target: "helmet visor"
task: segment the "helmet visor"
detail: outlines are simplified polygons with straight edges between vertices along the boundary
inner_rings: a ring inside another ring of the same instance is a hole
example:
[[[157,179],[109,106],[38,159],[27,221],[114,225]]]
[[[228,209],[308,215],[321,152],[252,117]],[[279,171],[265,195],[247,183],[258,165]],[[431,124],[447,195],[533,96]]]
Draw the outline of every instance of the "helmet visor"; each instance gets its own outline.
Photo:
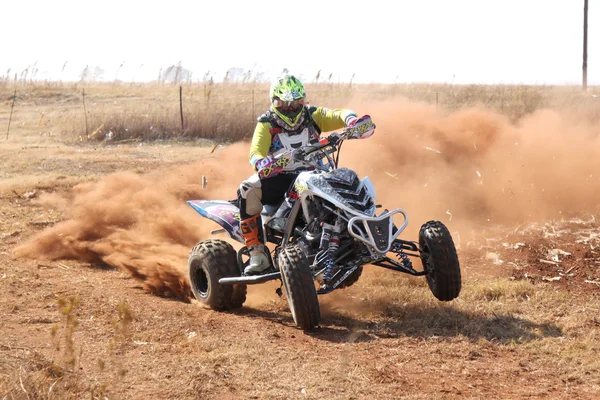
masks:
[[[278,113],[282,116],[287,123],[291,125],[294,125],[293,121],[301,112],[305,103],[304,98],[294,100],[290,101],[284,101],[274,97],[273,101],[273,105]]]
[[[283,112],[294,111],[299,111],[303,106],[305,102],[304,98],[294,100],[290,101],[284,101],[277,98],[273,98],[273,105],[281,111]]]

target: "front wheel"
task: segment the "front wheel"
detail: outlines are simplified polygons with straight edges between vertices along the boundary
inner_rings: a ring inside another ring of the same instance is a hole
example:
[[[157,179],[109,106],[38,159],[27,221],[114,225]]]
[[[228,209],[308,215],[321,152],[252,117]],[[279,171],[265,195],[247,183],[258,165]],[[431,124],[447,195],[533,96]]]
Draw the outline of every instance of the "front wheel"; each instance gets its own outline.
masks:
[[[459,295],[461,288],[461,272],[458,257],[454,243],[450,233],[446,226],[442,222],[436,221],[430,221],[422,225],[419,233],[420,257],[423,264],[423,268],[427,271],[426,280],[430,289],[435,297],[441,301],[449,301],[455,299]]]
[[[309,265],[305,254],[299,246],[293,245],[289,245],[281,249],[278,258],[281,277],[286,293],[292,316],[296,325],[307,331],[313,330],[319,323],[320,317],[320,309],[316,289],[314,284],[312,272]]]
[[[201,303],[215,310],[227,310],[241,307],[245,301],[247,290],[246,285],[236,284],[220,284],[219,279],[226,277],[236,277],[241,275],[237,265],[237,256],[235,251],[229,243],[219,239],[209,239],[198,243],[191,251],[188,261],[188,269],[190,285],[195,298]]]

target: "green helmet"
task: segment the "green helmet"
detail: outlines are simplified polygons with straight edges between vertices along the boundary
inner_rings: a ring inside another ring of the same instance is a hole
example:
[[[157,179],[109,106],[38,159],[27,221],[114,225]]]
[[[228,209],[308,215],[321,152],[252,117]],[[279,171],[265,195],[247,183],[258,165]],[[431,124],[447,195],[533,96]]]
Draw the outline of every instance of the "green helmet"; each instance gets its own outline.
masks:
[[[272,108],[276,115],[280,117],[284,122],[292,128],[296,126],[301,118],[306,95],[304,87],[301,81],[292,75],[285,75],[278,79],[271,85],[270,96],[272,104]]]

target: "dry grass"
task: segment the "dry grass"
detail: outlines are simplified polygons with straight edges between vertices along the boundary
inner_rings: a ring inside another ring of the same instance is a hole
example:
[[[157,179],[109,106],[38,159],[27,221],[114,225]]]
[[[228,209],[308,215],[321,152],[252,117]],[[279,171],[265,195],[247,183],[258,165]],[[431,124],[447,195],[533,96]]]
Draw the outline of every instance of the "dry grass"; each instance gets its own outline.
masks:
[[[112,331],[102,342],[106,350],[96,354],[100,358],[92,360],[88,359],[89,346],[80,338],[78,316],[81,312],[81,300],[75,296],[57,298],[57,309],[61,319],[60,323],[51,326],[49,333],[53,346],[53,353],[48,357],[40,350],[30,347],[16,347],[0,345],[0,393],[3,399],[34,399],[69,398],[84,396],[91,399],[105,399],[107,391],[125,376],[127,372],[125,354],[127,350],[132,348],[131,330],[135,318],[129,306],[123,302],[118,304],[111,322]],[[39,349],[45,347],[40,343]]]
[[[180,106],[180,85],[105,83],[77,83],[35,82],[22,84],[12,87],[8,85],[0,86],[0,102],[9,109],[16,89],[16,99],[12,128],[15,134],[24,129],[37,130],[44,135],[57,135],[79,141],[176,140],[182,141],[208,139],[229,142],[251,137],[257,117],[268,108],[268,85],[256,83],[212,83],[182,84],[181,89],[182,98]],[[450,112],[461,108],[481,105],[505,115],[514,120],[541,108],[573,109],[584,118],[600,121],[600,89],[592,87],[585,93],[576,87],[493,85],[398,84],[392,85],[307,83],[309,102],[330,107],[344,107],[350,98],[362,101],[381,101],[399,97],[435,105]]]

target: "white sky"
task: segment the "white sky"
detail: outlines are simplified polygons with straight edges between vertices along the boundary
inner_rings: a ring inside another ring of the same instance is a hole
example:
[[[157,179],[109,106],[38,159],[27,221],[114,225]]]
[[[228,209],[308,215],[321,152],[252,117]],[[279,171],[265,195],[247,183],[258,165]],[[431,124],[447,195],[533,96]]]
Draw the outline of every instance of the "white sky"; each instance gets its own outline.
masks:
[[[105,69],[105,80],[155,80],[160,69],[179,62],[199,79],[210,69],[220,79],[229,67],[265,69],[274,78],[284,67],[307,78],[315,77],[317,70],[324,70],[322,77],[333,73],[334,80],[346,80],[355,73],[355,81],[372,82],[519,83],[534,84],[580,84],[582,79],[583,25],[583,0],[322,0],[188,1],[172,0],[164,2],[123,0],[76,1],[64,0],[11,0],[2,3],[0,76],[17,73],[35,64],[38,69],[37,79],[68,79],[68,75],[78,76],[87,64]],[[590,85],[600,85],[600,0],[589,0],[588,65],[588,81]]]

